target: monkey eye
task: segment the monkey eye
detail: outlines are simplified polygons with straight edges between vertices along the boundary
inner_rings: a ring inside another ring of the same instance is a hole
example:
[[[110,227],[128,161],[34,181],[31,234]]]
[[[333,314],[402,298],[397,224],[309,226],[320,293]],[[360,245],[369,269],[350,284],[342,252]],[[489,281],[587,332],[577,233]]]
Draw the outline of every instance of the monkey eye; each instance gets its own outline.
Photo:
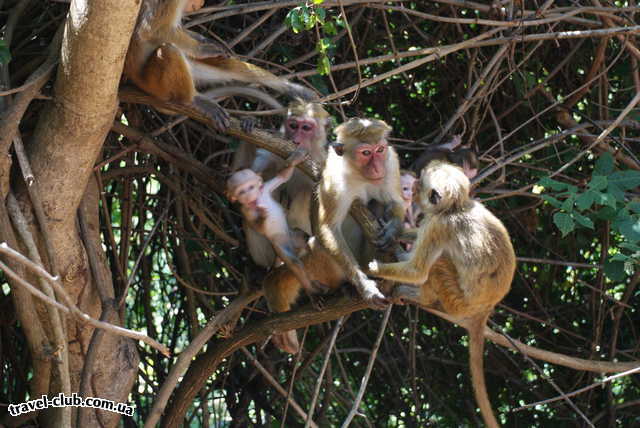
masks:
[[[302,126],[302,129],[305,131],[310,131],[312,129],[311,125],[306,124]]]
[[[433,190],[430,192],[429,199],[430,203],[434,205],[437,205],[441,199],[441,197],[439,193],[435,190]]]
[[[361,154],[365,156],[369,156],[373,153],[369,150],[364,150],[360,153],[363,153]]]
[[[289,122],[289,127],[294,130],[298,128],[298,124],[296,122],[292,121],[293,122]]]
[[[376,151],[379,153],[380,153],[384,152],[385,148],[384,146],[380,146]]]

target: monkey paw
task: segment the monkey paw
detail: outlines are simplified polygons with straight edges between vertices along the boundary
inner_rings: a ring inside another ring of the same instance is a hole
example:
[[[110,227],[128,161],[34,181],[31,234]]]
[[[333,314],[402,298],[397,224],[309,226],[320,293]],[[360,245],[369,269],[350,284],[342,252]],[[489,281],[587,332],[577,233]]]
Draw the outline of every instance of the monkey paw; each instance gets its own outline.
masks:
[[[374,260],[368,263],[368,273],[372,275],[379,273],[379,263],[376,261],[378,260]]]
[[[200,95],[199,95],[194,98],[193,105],[204,115],[211,119],[215,128],[220,131],[224,131],[230,126],[230,119],[228,113],[214,101]]]
[[[389,247],[396,242],[395,238],[399,230],[397,222],[390,221],[383,225],[382,229],[379,231],[378,235],[374,241],[374,245],[379,249],[384,249]]]
[[[362,298],[371,306],[376,309],[380,310],[384,309],[391,303],[387,297],[383,295],[381,291],[377,287],[377,283],[372,280],[367,279],[362,281],[362,287],[360,291]]]

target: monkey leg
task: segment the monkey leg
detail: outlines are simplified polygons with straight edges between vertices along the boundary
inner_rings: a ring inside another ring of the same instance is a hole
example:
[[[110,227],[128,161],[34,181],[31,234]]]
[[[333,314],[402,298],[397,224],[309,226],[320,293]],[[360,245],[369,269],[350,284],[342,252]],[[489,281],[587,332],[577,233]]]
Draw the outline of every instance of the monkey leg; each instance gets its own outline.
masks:
[[[133,80],[140,88],[161,100],[186,105],[191,105],[197,109],[203,114],[212,119],[218,129],[226,129],[229,124],[228,114],[215,102],[197,93],[188,61],[180,49],[172,44],[163,44],[152,52],[143,67],[139,77]]]
[[[297,299],[300,289],[300,285],[294,275],[286,269],[280,267],[270,272],[265,279],[263,283],[265,297],[269,307],[272,312],[285,312],[291,310],[291,304]],[[298,340],[296,330],[291,330],[283,333],[273,334],[272,341],[274,345],[283,351],[289,353],[297,353],[300,347]]]

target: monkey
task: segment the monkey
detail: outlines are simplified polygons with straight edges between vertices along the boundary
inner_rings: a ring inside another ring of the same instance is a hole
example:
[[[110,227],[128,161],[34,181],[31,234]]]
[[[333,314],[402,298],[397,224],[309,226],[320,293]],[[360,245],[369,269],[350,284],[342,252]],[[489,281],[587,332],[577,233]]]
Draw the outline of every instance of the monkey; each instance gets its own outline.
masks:
[[[449,142],[437,145],[432,145],[426,148],[419,158],[414,162],[413,166],[415,171],[420,171],[433,160],[448,161],[463,168],[463,170],[470,180],[477,175],[478,169],[478,160],[475,152],[470,145],[461,145],[461,135],[455,135]]]
[[[307,150],[314,163],[319,166],[323,165],[327,156],[327,140],[326,129],[328,125],[329,115],[320,104],[306,101],[300,98],[296,98],[288,105],[287,112],[282,128],[284,138],[290,140],[300,149]],[[312,235],[310,217],[311,201],[315,186],[314,181],[301,172],[296,170],[291,179],[282,188],[279,197],[284,202],[288,223],[292,229],[299,229],[307,235]],[[270,178],[278,169],[282,168],[283,160],[267,150],[259,148],[249,144],[243,144],[234,158],[233,163],[233,168],[249,168],[261,174],[266,178]],[[275,254],[271,245],[262,235],[258,234],[253,229],[247,229],[245,234],[250,255],[257,265],[267,268],[272,266],[275,259]]]
[[[318,215],[313,229],[320,231],[309,242],[310,252],[300,259],[309,278],[320,282],[329,290],[335,290],[347,282],[353,283],[363,298],[377,307],[385,305],[388,300],[378,289],[374,281],[368,279],[358,266],[355,254],[362,254],[361,246],[364,236],[357,237],[354,232],[362,232],[357,228],[347,224],[350,218],[347,214],[354,199],[360,198],[365,204],[371,197],[389,206],[393,217],[381,233],[378,241],[381,246],[400,230],[404,216],[404,209],[400,189],[400,173],[398,157],[393,148],[389,146],[386,139],[391,129],[383,120],[353,118],[336,128],[337,141],[329,151],[318,189]],[[300,289],[299,281],[288,271],[281,267],[269,272],[263,282],[265,296],[272,312],[284,312],[290,310],[292,303],[297,299]],[[285,352],[295,353],[299,348],[296,332],[292,330],[282,334],[273,335],[272,342]]]
[[[400,171],[398,157],[393,147],[389,146],[387,137],[392,128],[380,119],[352,118],[335,129],[337,141],[334,145],[334,150],[330,151],[324,168],[318,190],[318,204],[317,235],[320,242],[335,259],[343,270],[349,282],[354,284],[362,298],[375,307],[382,307],[389,302],[377,287],[375,281],[368,279],[360,267],[345,238],[341,227],[354,200],[359,199],[365,204],[373,198],[384,205],[391,214],[391,218],[382,229],[375,245],[384,249],[401,231],[405,211],[400,191]]]
[[[294,171],[295,166],[303,162],[308,155],[304,150],[294,151],[288,160],[289,165],[273,178],[263,183],[262,178],[249,168],[235,172],[227,181],[227,194],[230,200],[241,204],[241,210],[245,224],[267,238],[278,256],[293,273],[305,290],[312,292],[323,291],[323,287],[316,281],[310,281],[304,270],[302,263],[298,257],[295,250],[294,238],[287,224],[285,214],[280,204],[275,201],[271,194],[276,188],[290,179]]]
[[[481,204],[469,198],[470,182],[460,167],[437,160],[432,162],[421,172],[419,196],[420,203],[426,217],[418,232],[418,236],[408,261],[387,264],[370,261],[368,272],[372,276],[414,285],[398,285],[393,295],[398,302],[408,301],[427,306],[438,304],[447,314],[470,319],[469,338],[470,367],[475,396],[486,424],[490,427],[498,427],[487,393],[483,369],[484,327],[494,307],[509,291],[516,265],[515,255],[508,232],[500,220]]]
[[[313,92],[303,87],[276,76],[261,68],[232,57],[222,45],[183,28],[181,22],[186,7],[190,8],[195,7],[187,0],[143,0],[138,18],[127,52],[123,74],[142,90],[161,100],[191,106],[212,119],[218,129],[223,130],[229,126],[229,118],[227,112],[214,101],[199,93],[195,87],[199,86],[234,81],[262,84],[280,92],[309,99],[313,98]]]
[[[403,202],[403,206],[405,210],[404,224],[404,228],[413,228],[417,227],[417,217],[418,213],[414,203],[415,186],[417,179],[415,172],[404,169],[400,171],[401,191]]]

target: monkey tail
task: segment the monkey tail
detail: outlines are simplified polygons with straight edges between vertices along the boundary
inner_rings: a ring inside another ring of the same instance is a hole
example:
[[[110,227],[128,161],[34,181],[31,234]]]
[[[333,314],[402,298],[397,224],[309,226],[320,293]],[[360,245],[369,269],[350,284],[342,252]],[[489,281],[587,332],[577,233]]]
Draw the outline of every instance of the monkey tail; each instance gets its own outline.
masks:
[[[316,98],[315,94],[310,90],[300,85],[291,82],[255,65],[245,62],[233,57],[210,57],[195,60],[197,63],[214,68],[218,71],[213,79],[217,82],[224,80],[236,80],[249,83],[257,83],[271,88],[279,92],[287,94],[292,97],[299,97],[305,100],[311,100]],[[207,77],[198,75],[199,79],[206,81]]]
[[[486,386],[483,363],[484,357],[484,331],[490,312],[486,312],[477,315],[472,318],[469,326],[469,354],[470,368],[475,398],[480,409],[485,423],[490,428],[499,428],[499,425],[494,415],[488,395]]]

